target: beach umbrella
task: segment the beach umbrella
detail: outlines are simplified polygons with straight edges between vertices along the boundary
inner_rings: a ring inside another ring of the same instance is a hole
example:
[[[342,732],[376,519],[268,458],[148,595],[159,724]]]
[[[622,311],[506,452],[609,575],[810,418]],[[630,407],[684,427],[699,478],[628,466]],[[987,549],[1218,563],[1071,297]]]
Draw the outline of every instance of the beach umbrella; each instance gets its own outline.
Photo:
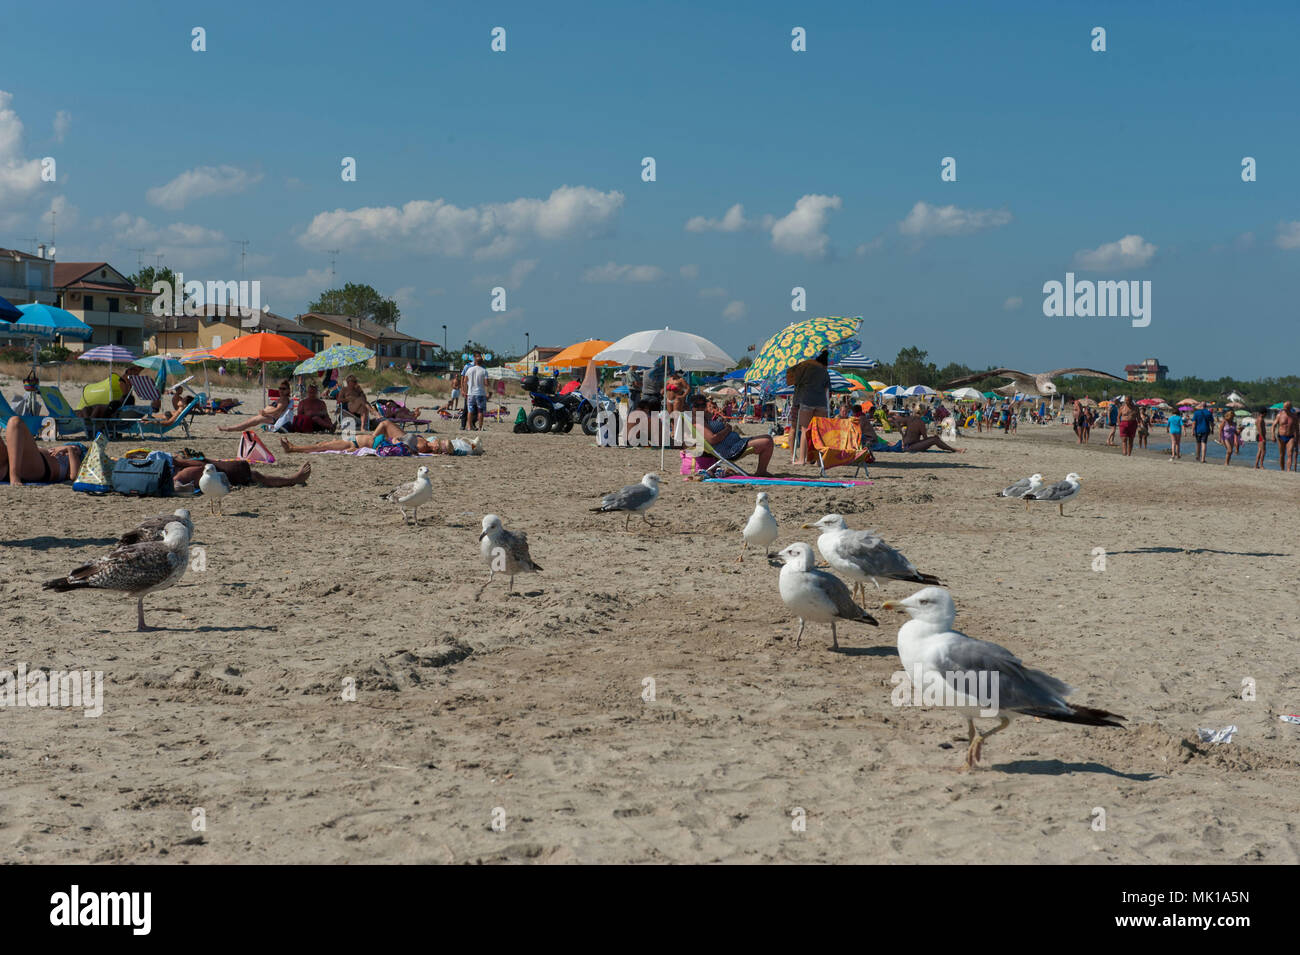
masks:
[[[596,339],[591,339],[581,342],[572,344],[544,363],[547,367],[558,368],[572,368],[579,367],[584,368],[593,361],[596,355],[614,343]],[[603,360],[596,364],[607,366],[621,364],[617,361]]]
[[[855,350],[851,353],[835,362],[836,367],[842,369],[858,369],[867,370],[879,367],[879,362],[872,358],[863,355],[860,350]]]
[[[964,387],[955,390],[951,393],[953,398],[958,400],[981,401],[984,396],[978,390],[968,387]]]
[[[212,350],[213,358],[256,360],[263,362],[274,362],[299,361],[312,357],[314,353],[294,340],[272,332],[262,332],[240,336]]]
[[[1175,402],[1180,407],[1194,405],[1200,402],[1198,399],[1188,397]]]
[[[7,331],[15,334],[20,333],[43,337],[51,337],[55,335],[86,341],[92,337],[93,331],[90,326],[63,309],[39,303],[17,306],[22,317],[14,321]]]
[[[797,365],[815,358],[823,351],[828,351],[831,365],[854,351],[859,344],[854,337],[861,325],[861,317],[832,317],[810,319],[790,324],[767,340],[757,351],[753,361],[745,375],[746,381],[783,379],[785,372]]]
[[[1158,398],[1145,398],[1137,401],[1137,404],[1141,406],[1152,407],[1158,406],[1164,404],[1163,400]]]
[[[888,387],[886,383],[876,380],[871,380],[867,381],[868,387],[874,391],[881,391],[887,387]]]
[[[293,375],[315,374],[319,372],[368,362],[376,353],[372,350],[361,346],[336,344],[325,349],[295,367]]]
[[[149,355],[133,361],[135,365],[154,371],[164,369],[166,375],[183,375],[186,371],[184,364],[176,358],[170,355]]]
[[[80,360],[130,364],[136,361],[134,353],[128,349],[115,345],[103,345],[84,351],[78,356]]]
[[[207,361],[216,359],[210,348],[194,348],[182,353],[179,360],[184,364],[204,363],[204,394],[210,394],[208,375]]]
[[[22,312],[5,298],[0,297],[0,321],[13,322],[20,320],[23,316]]]
[[[851,391],[856,389],[862,387],[859,382],[852,380],[834,370],[830,370],[829,375],[832,392],[842,393]]]
[[[729,372],[723,376],[724,380],[729,380],[744,379],[747,368],[739,368]]]
[[[906,392],[901,386],[895,385],[880,389],[879,394],[883,397],[892,398],[904,396]]]
[[[1284,407],[1284,402],[1279,402],[1269,406],[1270,410],[1280,410]]]
[[[928,396],[938,394],[935,390],[923,385],[914,385],[904,390],[903,395],[909,397]]]
[[[645,367],[651,366],[662,356],[666,377],[668,358],[673,358],[678,368],[685,370],[721,370],[733,367],[737,363],[718,346],[705,338],[665,327],[634,333],[624,337],[592,356],[593,361]],[[661,471],[666,457],[666,441],[665,412],[660,411],[661,447]]]

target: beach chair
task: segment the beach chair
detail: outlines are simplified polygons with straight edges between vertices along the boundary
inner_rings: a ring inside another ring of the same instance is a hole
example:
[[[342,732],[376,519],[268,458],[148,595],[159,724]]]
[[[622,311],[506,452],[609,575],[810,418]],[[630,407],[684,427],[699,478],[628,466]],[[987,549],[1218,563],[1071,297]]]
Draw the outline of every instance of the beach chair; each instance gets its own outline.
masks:
[[[16,412],[4,396],[0,393],[0,424],[6,424],[13,417],[19,417],[34,436],[39,435],[44,417],[39,415],[21,415]]]
[[[162,401],[162,396],[152,378],[144,375],[129,375],[126,376],[133,394],[141,401],[152,407],[153,403]]]
[[[159,421],[146,419],[135,419],[127,422],[130,427],[126,429],[131,435],[139,437],[165,437],[170,432],[178,428],[182,429],[187,440],[190,436],[190,421],[199,405],[206,400],[206,396],[201,394],[195,396],[186,406],[176,420],[168,425]]]
[[[752,475],[732,460],[724,457],[705,440],[689,414],[682,414],[680,418],[687,447],[694,447],[697,460],[702,456],[708,456],[716,459],[712,465],[699,468],[699,472],[710,477],[720,477],[722,471],[729,470],[747,477]],[[742,458],[751,453],[752,449],[747,446],[737,459]]]
[[[39,391],[49,416],[54,419],[58,432],[60,436],[86,431],[85,421],[75,412],[57,387],[53,386],[40,386]]]
[[[809,423],[807,433],[811,447],[817,455],[821,476],[825,478],[828,467],[855,466],[854,477],[860,469],[864,477],[868,475],[866,464],[875,462],[871,450],[862,448],[862,435],[859,421],[855,418],[846,419],[825,417],[813,417]]]

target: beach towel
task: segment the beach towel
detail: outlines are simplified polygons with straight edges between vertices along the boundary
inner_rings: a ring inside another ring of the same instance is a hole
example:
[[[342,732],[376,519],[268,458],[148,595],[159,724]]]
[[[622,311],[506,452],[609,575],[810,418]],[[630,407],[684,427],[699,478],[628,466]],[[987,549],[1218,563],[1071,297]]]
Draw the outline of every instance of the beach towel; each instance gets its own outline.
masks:
[[[241,433],[238,445],[237,458],[253,463],[261,463],[274,464],[276,459],[257,434],[251,431],[246,430]]]
[[[851,488],[871,485],[873,481],[851,480],[808,479],[807,480],[751,477],[737,475],[732,477],[720,478],[708,478],[703,483],[713,483],[754,486],[792,486],[830,488]]]

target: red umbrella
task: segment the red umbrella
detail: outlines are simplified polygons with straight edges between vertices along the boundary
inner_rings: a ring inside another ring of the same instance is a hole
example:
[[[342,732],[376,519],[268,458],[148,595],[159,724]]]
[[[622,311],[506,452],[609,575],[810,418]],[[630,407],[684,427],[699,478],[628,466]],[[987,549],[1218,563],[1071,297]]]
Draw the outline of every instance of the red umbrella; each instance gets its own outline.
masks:
[[[213,356],[223,359],[246,359],[264,361],[300,361],[314,356],[313,352],[290,338],[270,332],[263,332],[240,336],[212,350]]]

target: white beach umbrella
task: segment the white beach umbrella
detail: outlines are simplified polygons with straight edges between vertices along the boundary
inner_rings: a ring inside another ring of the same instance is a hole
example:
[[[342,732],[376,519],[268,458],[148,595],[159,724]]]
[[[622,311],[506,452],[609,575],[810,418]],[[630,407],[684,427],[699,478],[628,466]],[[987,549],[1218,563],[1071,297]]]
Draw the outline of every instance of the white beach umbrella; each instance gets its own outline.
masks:
[[[631,334],[616,341],[593,357],[593,361],[614,361],[620,364],[642,367],[652,366],[660,357],[665,359],[665,376],[667,371],[667,358],[673,358],[678,368],[685,370],[722,370],[734,367],[736,363],[723,349],[703,337],[665,327]],[[666,450],[665,412],[660,411],[661,439],[661,471],[664,466]]]

